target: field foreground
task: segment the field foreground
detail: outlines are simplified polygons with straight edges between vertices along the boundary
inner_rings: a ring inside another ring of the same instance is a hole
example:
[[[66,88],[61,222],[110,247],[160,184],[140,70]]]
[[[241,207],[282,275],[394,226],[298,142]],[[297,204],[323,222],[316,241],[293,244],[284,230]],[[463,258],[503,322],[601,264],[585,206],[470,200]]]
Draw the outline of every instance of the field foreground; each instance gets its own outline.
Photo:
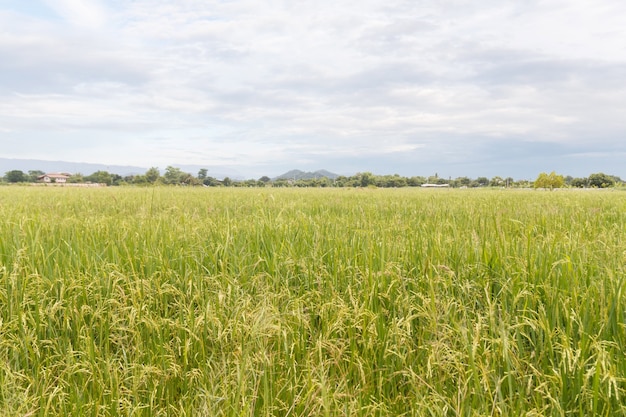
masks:
[[[626,194],[619,192],[569,192],[442,190],[106,188],[90,189],[1,187],[0,200],[0,416],[207,416],[530,415],[626,415]]]

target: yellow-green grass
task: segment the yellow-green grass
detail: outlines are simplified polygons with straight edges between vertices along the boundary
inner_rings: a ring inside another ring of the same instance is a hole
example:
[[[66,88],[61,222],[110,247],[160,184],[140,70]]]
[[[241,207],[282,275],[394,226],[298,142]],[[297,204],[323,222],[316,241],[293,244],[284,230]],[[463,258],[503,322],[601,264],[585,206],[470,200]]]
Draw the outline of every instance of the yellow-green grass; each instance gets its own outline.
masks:
[[[626,303],[624,287],[626,256],[626,194],[619,192],[568,192],[445,190],[108,188],[104,189],[1,187],[0,196],[0,415],[62,416],[303,416],[430,415],[434,416],[515,415],[626,415]]]

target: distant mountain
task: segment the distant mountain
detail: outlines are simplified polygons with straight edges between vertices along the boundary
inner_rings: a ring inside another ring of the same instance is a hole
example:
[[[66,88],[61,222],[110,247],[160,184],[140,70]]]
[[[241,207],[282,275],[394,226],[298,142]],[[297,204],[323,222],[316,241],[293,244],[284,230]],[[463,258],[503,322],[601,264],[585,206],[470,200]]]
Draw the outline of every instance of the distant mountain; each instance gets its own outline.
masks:
[[[318,170],[314,172],[307,172],[295,169],[296,170],[291,170],[283,174],[271,179],[274,180],[278,180],[282,179],[291,180],[306,180],[326,177],[330,179],[336,179],[339,175],[333,173],[326,170]]]
[[[0,178],[5,173],[12,170],[19,170],[26,173],[31,170],[39,170],[47,173],[60,172],[64,172],[74,174],[80,173],[84,175],[89,175],[97,171],[104,171],[122,176],[143,174],[147,171],[149,167],[144,167],[87,163],[81,163],[62,161],[53,161],[26,159],[18,159],[0,158]],[[171,165],[195,176],[201,168],[206,168],[208,171],[207,175],[216,178],[221,179],[228,176],[232,179],[243,179],[242,175],[236,170],[227,168],[190,165]],[[159,167],[161,173],[164,173],[166,167]]]
[[[16,159],[0,158],[0,176],[8,171],[15,170],[19,170],[26,173],[30,170],[40,170],[48,173],[55,172],[65,172],[73,174],[80,173],[84,175],[89,175],[97,171],[106,171],[115,174],[126,176],[126,175],[141,174],[145,173],[147,169],[143,167],[86,163],[82,163],[61,161],[54,161],[23,159]]]

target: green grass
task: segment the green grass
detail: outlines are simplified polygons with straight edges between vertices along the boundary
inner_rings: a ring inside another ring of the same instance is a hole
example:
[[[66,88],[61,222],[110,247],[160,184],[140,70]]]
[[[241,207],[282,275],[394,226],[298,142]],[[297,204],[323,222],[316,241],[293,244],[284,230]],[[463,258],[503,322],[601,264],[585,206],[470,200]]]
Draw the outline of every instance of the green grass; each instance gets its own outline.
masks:
[[[0,200],[0,415],[58,416],[310,416],[351,416],[424,415],[429,416],[526,415],[573,416],[626,414],[626,273],[626,194],[619,192],[567,192],[444,190],[106,188],[92,189],[1,187]]]

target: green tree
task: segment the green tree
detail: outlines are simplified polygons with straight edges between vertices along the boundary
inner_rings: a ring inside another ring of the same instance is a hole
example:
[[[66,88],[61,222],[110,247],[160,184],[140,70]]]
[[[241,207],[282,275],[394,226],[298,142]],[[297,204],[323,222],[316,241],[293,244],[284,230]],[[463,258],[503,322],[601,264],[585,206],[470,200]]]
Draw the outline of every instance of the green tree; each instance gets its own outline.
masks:
[[[144,185],[148,183],[146,176],[147,175],[136,175],[125,178],[125,181],[134,184],[140,185]]]
[[[331,187],[333,184],[333,182],[330,178],[326,177],[322,177],[318,180],[319,182],[319,186],[324,188]]]
[[[96,183],[101,184],[112,185],[112,177],[110,173],[106,171],[105,171],[100,170],[95,172],[88,176],[84,177],[84,180],[88,182]]]
[[[10,183],[26,182],[28,179],[28,177],[23,171],[19,170],[12,170],[5,173],[5,180]]]
[[[539,174],[537,178],[534,182],[534,188],[541,188],[553,190],[555,188],[559,188],[563,187],[564,183],[564,177],[555,173],[553,170],[549,175],[543,172]]]
[[[493,187],[501,187],[505,185],[505,181],[499,176],[495,176],[490,180],[489,185]]]
[[[44,172],[40,170],[29,170],[28,173],[28,177],[29,175],[28,181],[33,182],[37,182],[39,177],[45,175],[45,172]]]
[[[85,180],[84,176],[80,173],[76,173],[71,176],[67,180],[68,183],[83,183]]]
[[[216,178],[209,176],[208,177],[204,179],[202,183],[207,186],[212,186],[212,187],[221,185],[219,181]]]
[[[613,186],[615,183],[614,177],[603,173],[594,173],[589,176],[588,180],[589,186],[597,188],[607,188]]]
[[[413,187],[418,187],[422,185],[427,182],[426,178],[425,178],[421,176],[414,176],[407,179],[407,185]]]
[[[375,179],[373,174],[369,172],[363,172],[365,173],[357,174],[360,180],[360,184],[358,184],[362,187],[368,187],[369,185],[373,185],[375,181]]]
[[[201,168],[198,173],[197,178],[202,181],[207,178],[208,170],[204,168]]]
[[[110,185],[118,186],[124,182],[124,178],[121,175],[117,174],[111,174],[111,180]]]
[[[573,187],[579,188],[583,188],[587,186],[588,180],[587,178],[574,178],[570,181],[570,185]]]
[[[163,177],[165,184],[171,184],[169,185],[179,184],[183,182],[187,175],[180,169],[172,166],[167,166]]]
[[[459,187],[469,187],[471,183],[471,179],[468,177],[457,177],[455,180],[455,185]]]
[[[407,179],[396,174],[393,175],[388,175],[381,177],[379,182],[380,186],[384,187],[393,188],[398,188],[407,186]]]
[[[156,167],[151,167],[151,168],[147,170],[145,174],[145,178],[147,182],[153,184],[160,179],[160,172],[158,168]]]
[[[534,188],[549,188],[549,185],[548,174],[544,172],[541,172],[538,176],[533,183]]]
[[[191,174],[187,173],[184,173],[181,177],[181,184],[196,186],[196,185],[200,185],[202,182],[201,180]]]
[[[224,177],[222,181],[222,184],[225,186],[231,186],[232,184],[232,180],[228,177]]]
[[[343,176],[341,175],[334,179],[333,184],[333,186],[338,187],[344,187],[346,182],[349,179],[345,176]]]
[[[485,186],[489,185],[489,179],[486,177],[478,177],[475,181],[478,186]]]

